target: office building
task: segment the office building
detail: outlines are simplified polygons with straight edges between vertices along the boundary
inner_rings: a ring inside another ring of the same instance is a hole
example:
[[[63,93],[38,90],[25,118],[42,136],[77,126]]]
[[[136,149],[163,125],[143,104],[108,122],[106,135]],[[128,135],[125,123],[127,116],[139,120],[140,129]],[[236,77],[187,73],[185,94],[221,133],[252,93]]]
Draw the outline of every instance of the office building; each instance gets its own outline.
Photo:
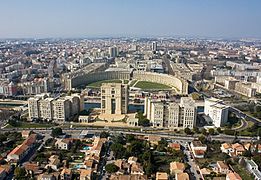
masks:
[[[223,101],[215,98],[207,98],[209,99],[205,99],[204,110],[204,114],[205,114],[210,117],[214,126],[216,127],[220,127],[226,124],[228,119],[228,114],[229,106],[223,104]]]
[[[153,127],[158,127],[162,128],[164,127],[169,128],[171,129],[180,127],[183,128],[193,128],[196,124],[196,119],[197,109],[194,100],[190,97],[182,97],[180,101],[180,102],[165,101],[157,100],[153,100],[152,98],[148,97],[146,98],[145,99],[145,105],[144,114],[146,115],[147,119],[149,119]]]
[[[103,83],[101,87],[101,113],[104,114],[126,114],[128,111],[128,85],[119,83]]]

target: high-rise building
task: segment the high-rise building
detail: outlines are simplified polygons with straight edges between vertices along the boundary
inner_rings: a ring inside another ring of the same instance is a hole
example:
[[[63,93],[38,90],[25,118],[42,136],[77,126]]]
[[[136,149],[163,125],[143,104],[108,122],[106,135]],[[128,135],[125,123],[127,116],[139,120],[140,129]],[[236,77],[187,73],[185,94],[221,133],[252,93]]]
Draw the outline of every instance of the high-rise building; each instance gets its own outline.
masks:
[[[33,120],[34,119],[54,120],[55,121],[59,123],[62,123],[69,120],[79,113],[82,109],[83,105],[82,106],[83,101],[82,100],[81,95],[75,94],[70,95],[72,96],[64,96],[54,99],[56,98],[52,98],[47,94],[41,94],[39,95],[34,96],[36,97],[29,98],[28,103],[29,115],[29,119]]]
[[[101,87],[101,112],[104,114],[126,114],[128,111],[128,85],[119,83],[103,83]]]
[[[223,104],[223,101],[215,98],[207,98],[209,99],[205,99],[204,110],[204,114],[209,116],[212,121],[213,125],[216,127],[220,127],[226,124],[228,119],[228,114],[229,106]]]
[[[109,48],[109,53],[110,57],[113,57],[114,58],[118,56],[118,48],[114,46]]]
[[[194,100],[190,97],[182,97],[180,102],[164,101],[158,100],[154,100],[149,97],[145,99],[145,108],[144,113],[154,127],[158,127],[175,128],[180,127],[184,128],[188,127],[189,128],[193,128],[196,124],[196,119],[197,109]]]
[[[153,42],[152,43],[152,51],[155,52],[158,50],[157,47],[157,42],[155,41]]]

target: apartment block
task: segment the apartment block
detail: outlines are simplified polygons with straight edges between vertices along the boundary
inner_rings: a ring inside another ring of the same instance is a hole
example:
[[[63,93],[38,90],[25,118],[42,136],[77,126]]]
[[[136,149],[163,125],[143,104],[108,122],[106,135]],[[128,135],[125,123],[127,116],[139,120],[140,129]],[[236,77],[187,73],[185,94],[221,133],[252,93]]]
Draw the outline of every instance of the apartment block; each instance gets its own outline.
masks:
[[[62,123],[69,120],[76,115],[82,110],[82,104],[83,102],[80,95],[74,94],[70,96],[62,96],[57,98],[53,98],[49,97],[49,94],[41,94],[39,95],[34,96],[36,97],[29,98],[28,103],[29,115],[29,119],[31,120],[36,119],[53,120],[59,123]]]
[[[167,101],[155,100],[149,97],[148,96],[145,100],[145,107],[144,114],[146,115],[147,119],[149,119],[153,127],[157,127],[164,128],[162,127],[171,128],[175,128],[180,127],[184,128],[189,127],[187,128],[192,128],[196,125],[196,120],[197,108],[194,101],[191,97],[182,97],[180,101],[180,102]]]
[[[206,100],[205,98],[204,110],[204,114],[205,114],[210,117],[214,126],[216,127],[220,127],[224,125],[227,122],[228,118],[228,114],[229,106],[223,104],[223,101],[215,98],[207,98]]]

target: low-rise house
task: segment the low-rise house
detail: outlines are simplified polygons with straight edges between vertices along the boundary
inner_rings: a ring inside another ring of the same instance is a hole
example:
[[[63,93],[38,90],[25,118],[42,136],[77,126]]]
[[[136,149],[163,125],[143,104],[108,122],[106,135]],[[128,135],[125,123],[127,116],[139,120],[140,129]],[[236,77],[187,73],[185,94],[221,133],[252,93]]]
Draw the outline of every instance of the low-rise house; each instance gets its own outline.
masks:
[[[205,175],[210,175],[212,171],[212,170],[206,168],[202,168],[201,170],[200,168],[200,174]]]
[[[110,180],[146,180],[148,179],[146,175],[112,175],[110,178]]]
[[[133,163],[131,166],[131,174],[136,175],[144,175],[144,173],[143,166],[139,163]]]
[[[10,152],[7,156],[7,161],[14,163],[19,163],[30,151],[35,145],[37,137],[37,135],[36,134],[32,134],[20,145],[19,145]]]
[[[26,138],[25,139],[29,137],[29,135],[33,132],[29,130],[24,130],[21,132],[22,138]]]
[[[55,172],[53,173],[49,173],[51,174],[46,173],[40,174],[37,179],[38,180],[59,180],[60,172]]]
[[[128,158],[128,163],[131,164],[136,163],[138,159],[137,157],[132,156]]]
[[[156,180],[168,180],[168,174],[164,172],[157,172],[156,175]]]
[[[72,176],[72,170],[67,168],[63,168],[62,172],[61,170],[60,179],[63,180],[71,180]]]
[[[221,144],[221,147],[220,148],[223,153],[230,154],[228,153],[233,152],[232,145],[229,143],[225,143]]]
[[[218,173],[225,174],[227,174],[231,172],[227,164],[226,164],[222,161],[217,161],[217,169]]]
[[[246,151],[245,150],[244,146],[238,143],[234,144],[232,144],[232,149],[234,150],[234,154],[237,156],[240,155],[244,154],[242,153]]]
[[[47,169],[49,167],[55,171],[58,171],[60,163],[60,160],[58,156],[56,155],[52,155],[51,157],[50,155],[49,162],[45,167]]]
[[[174,175],[179,173],[183,173],[185,169],[185,164],[184,163],[176,162],[171,162],[170,165],[170,174]]]
[[[158,143],[161,139],[161,137],[159,136],[153,135],[149,135],[144,138],[151,143],[153,145],[158,145]]]
[[[207,146],[203,144],[199,141],[192,141],[190,145],[192,152],[195,158],[204,158],[204,155],[207,150]]]
[[[39,167],[40,166],[36,163],[25,162],[23,165],[23,167],[24,167],[27,174],[34,175],[38,175],[43,173],[43,170]]]
[[[92,170],[88,169],[81,169],[80,172],[80,180],[92,180],[92,175],[93,177],[92,173]]]
[[[228,173],[226,176],[226,180],[241,180],[243,179],[239,176],[240,175],[235,172],[230,172],[232,173]]]
[[[55,146],[59,149],[65,150],[69,150],[71,146],[72,140],[70,139],[57,139],[56,143],[55,141]]]
[[[261,180],[261,173],[258,168],[258,165],[252,160],[245,159],[246,165],[247,170],[255,177],[255,180]]]
[[[168,146],[169,147],[173,149],[173,150],[180,151],[181,149],[181,145],[178,143],[169,143]]]
[[[186,173],[182,173],[184,172],[180,173],[177,173],[175,176],[175,180],[189,180],[189,175]]]

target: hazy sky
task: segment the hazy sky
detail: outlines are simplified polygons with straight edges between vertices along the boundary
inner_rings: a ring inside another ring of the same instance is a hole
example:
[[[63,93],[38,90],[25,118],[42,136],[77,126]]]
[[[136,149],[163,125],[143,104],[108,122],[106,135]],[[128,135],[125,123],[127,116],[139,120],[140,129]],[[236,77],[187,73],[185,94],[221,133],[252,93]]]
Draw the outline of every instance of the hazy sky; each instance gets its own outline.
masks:
[[[261,0],[0,0],[0,38],[15,37],[85,37],[108,36],[192,36],[217,37],[261,37]]]

